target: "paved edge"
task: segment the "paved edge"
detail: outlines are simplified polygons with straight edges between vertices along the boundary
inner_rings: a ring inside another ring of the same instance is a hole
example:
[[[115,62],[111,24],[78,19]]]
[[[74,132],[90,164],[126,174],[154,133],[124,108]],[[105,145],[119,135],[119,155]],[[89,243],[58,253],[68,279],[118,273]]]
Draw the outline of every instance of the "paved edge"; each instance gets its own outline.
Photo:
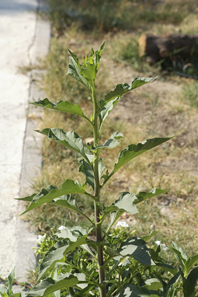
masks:
[[[42,157],[41,153],[42,143],[41,136],[33,130],[39,127],[38,126],[37,120],[42,117],[42,111],[30,104],[27,111],[27,117],[26,128],[23,147],[23,155],[20,182],[20,197],[23,197],[32,194],[31,183],[42,167]],[[23,217],[17,216],[16,229],[16,241],[15,264],[14,262],[15,270],[15,277],[21,282],[27,281],[28,273],[31,269],[35,269],[36,261],[35,250],[32,248],[37,246],[37,236],[30,229],[30,224]],[[29,52],[30,64],[36,64],[37,59],[45,57],[49,50],[50,35],[51,33],[50,23],[41,19],[37,16],[36,18],[35,33],[32,43],[29,48]],[[28,102],[44,98],[44,93],[39,89],[38,84],[40,71],[34,69],[30,74],[30,81]],[[18,215],[20,215],[25,209],[24,202],[18,201]],[[43,7],[39,0],[38,5],[37,12]]]

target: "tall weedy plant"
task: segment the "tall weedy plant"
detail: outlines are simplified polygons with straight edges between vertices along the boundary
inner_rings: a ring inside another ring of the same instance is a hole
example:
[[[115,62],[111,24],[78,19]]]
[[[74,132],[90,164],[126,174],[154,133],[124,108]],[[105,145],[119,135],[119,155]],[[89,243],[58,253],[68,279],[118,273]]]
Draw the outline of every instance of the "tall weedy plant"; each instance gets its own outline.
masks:
[[[117,160],[112,171],[109,172],[100,156],[100,151],[115,148],[123,136],[121,132],[114,132],[104,144],[100,144],[100,137],[104,121],[124,94],[147,83],[152,82],[155,78],[136,78],[129,84],[118,84],[115,89],[107,94],[104,99],[98,99],[95,90],[95,81],[98,70],[102,52],[105,46],[104,42],[96,52],[92,49],[90,55],[84,58],[81,66],[77,57],[73,52],[69,51],[70,55],[69,68],[67,73],[86,87],[91,95],[93,106],[93,113],[90,119],[85,115],[79,105],[64,101],[53,103],[46,99],[33,103],[34,105],[78,115],[92,127],[94,140],[94,144],[84,145],[83,141],[79,135],[73,131],[65,132],[58,128],[47,128],[38,132],[62,145],[79,153],[81,157],[79,170],[85,177],[85,181],[82,185],[77,181],[67,179],[60,188],[51,185],[32,195],[18,200],[31,201],[25,213],[45,203],[50,203],[71,209],[84,217],[90,224],[89,231],[80,227],[64,228],[55,235],[56,243],[45,255],[40,266],[39,280],[44,279],[31,290],[28,296],[45,296],[49,295],[58,296],[61,289],[65,290],[65,296],[137,296],[149,294],[150,283],[148,287],[139,272],[143,270],[143,275],[155,264],[152,258],[157,257],[157,252],[151,255],[143,238],[120,236],[121,232],[111,231],[114,224],[125,211],[133,215],[138,213],[136,205],[145,200],[164,192],[155,188],[148,192],[141,192],[136,195],[128,192],[121,192],[116,201],[109,205],[103,205],[100,198],[104,187],[117,171],[128,162],[143,153],[161,144],[171,138],[159,138],[149,139],[136,145],[131,143],[119,153]],[[80,194],[85,195],[94,202],[94,219],[90,218],[77,207],[75,199],[71,194]],[[108,226],[105,230],[104,221],[108,222]],[[130,264],[130,269],[125,268]],[[158,258],[158,266],[160,262]]]

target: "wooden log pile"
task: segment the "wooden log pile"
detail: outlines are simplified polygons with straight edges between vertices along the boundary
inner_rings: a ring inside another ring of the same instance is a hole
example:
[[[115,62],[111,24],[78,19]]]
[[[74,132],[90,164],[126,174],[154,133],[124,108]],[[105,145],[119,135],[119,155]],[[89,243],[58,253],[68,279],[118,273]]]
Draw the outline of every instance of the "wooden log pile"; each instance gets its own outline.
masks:
[[[175,34],[159,36],[148,34],[144,34],[140,36],[138,41],[139,51],[139,56],[146,56],[146,61],[152,65],[164,59],[169,58],[173,61],[180,59],[185,63],[183,64],[188,63],[189,59],[192,55],[196,55],[198,59],[198,34],[194,35],[186,34]]]

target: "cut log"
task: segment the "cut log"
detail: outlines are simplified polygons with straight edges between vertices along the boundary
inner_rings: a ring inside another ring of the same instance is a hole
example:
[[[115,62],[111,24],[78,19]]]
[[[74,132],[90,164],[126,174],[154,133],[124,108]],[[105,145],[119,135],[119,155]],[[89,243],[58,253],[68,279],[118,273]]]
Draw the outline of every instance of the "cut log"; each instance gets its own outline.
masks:
[[[153,35],[149,34],[142,34],[138,40],[139,52],[139,56],[147,56],[146,61],[152,65],[168,57],[173,61],[178,59],[182,59],[186,64],[188,61],[190,56],[195,55],[198,57],[198,34],[194,35],[182,34],[177,34],[158,36]]]

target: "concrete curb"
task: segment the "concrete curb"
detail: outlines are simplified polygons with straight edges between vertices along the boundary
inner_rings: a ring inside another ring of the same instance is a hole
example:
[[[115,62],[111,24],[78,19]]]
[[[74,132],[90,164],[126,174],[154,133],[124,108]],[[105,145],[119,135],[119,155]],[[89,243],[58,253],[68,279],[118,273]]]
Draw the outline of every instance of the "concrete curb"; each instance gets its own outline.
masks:
[[[27,118],[23,149],[23,154],[20,184],[20,197],[23,197],[32,193],[30,186],[31,182],[38,173],[42,165],[42,157],[41,152],[42,142],[39,134],[33,130],[38,128],[37,119],[42,116],[42,111],[30,104],[27,111]],[[20,281],[27,281],[27,274],[30,269],[35,267],[36,261],[34,247],[36,247],[37,236],[29,230],[29,223],[24,221],[23,218],[18,216],[16,223],[16,250],[14,267],[15,265],[15,276]],[[49,49],[49,45],[51,29],[49,22],[43,20],[37,17],[36,24],[35,34],[33,42],[29,50],[30,63],[35,64],[39,58],[42,58],[47,55]],[[37,84],[40,72],[37,70],[32,70],[30,75],[29,102],[43,98],[44,98],[44,93],[39,88]],[[24,210],[24,203],[18,200],[18,214],[21,214]],[[40,2],[38,5],[38,9],[40,9]]]

